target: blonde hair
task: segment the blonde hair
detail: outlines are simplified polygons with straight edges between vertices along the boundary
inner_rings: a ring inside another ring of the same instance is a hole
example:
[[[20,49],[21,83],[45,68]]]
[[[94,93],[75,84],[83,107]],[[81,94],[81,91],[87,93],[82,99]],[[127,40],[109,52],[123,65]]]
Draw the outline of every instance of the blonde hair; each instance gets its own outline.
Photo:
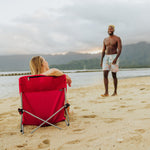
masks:
[[[114,29],[115,29],[115,26],[113,25],[109,25],[108,28],[111,27]]]
[[[32,76],[33,75],[40,74],[41,72],[42,65],[43,59],[41,56],[36,56],[31,59],[29,64]]]

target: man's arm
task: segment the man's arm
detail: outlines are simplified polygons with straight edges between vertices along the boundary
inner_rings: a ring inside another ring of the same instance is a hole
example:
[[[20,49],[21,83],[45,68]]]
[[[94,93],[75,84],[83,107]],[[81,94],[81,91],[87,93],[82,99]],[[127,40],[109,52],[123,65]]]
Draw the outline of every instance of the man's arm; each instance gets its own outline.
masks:
[[[120,38],[118,38],[118,42],[117,53],[116,57],[113,61],[112,64],[116,64],[116,62],[121,53],[122,49],[122,43]]]
[[[101,57],[101,61],[100,65],[102,68],[103,60],[103,59],[105,55],[106,46],[105,45],[105,38],[103,42],[103,47]]]

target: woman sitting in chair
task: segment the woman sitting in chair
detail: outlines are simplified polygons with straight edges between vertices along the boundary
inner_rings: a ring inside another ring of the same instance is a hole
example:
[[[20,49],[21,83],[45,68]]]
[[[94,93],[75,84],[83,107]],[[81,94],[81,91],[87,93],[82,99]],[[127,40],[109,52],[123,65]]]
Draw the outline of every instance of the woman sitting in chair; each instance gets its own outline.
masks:
[[[32,75],[36,75],[40,74],[48,76],[60,76],[65,74],[61,71],[55,68],[50,69],[47,61],[41,56],[36,56],[32,58],[30,62],[30,67],[31,73]],[[71,87],[72,80],[71,79],[67,74],[66,76],[67,84]]]

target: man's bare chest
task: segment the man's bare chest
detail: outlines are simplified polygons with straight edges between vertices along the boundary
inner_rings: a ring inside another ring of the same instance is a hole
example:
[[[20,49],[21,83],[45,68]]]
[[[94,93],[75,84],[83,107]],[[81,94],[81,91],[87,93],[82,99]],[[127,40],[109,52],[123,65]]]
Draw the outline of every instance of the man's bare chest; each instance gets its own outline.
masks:
[[[115,39],[108,38],[106,39],[105,40],[105,45],[108,46],[117,46],[117,40]]]

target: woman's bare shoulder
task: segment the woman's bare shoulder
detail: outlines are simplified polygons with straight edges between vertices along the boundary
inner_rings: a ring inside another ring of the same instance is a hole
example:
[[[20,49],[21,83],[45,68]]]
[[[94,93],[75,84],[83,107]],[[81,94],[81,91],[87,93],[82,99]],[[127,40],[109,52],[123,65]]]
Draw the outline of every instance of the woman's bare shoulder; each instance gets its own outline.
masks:
[[[52,68],[42,73],[43,75],[47,75],[48,76],[53,75],[54,71],[55,73],[55,68]]]

